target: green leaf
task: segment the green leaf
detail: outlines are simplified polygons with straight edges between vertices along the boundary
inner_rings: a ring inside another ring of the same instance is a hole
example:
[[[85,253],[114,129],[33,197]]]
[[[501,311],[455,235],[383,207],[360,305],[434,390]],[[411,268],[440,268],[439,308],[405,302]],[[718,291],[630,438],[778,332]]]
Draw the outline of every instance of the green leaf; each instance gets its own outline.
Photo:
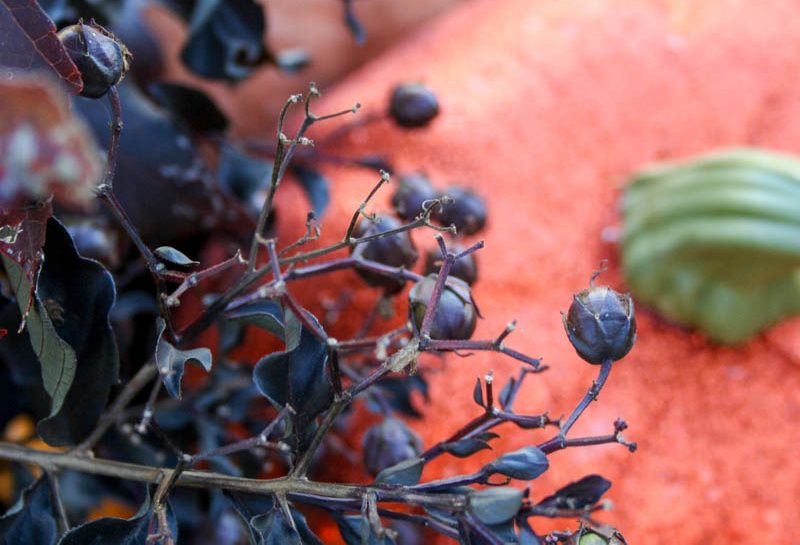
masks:
[[[28,295],[32,290],[23,269],[16,263],[2,254],[2,260],[22,315],[28,312],[25,324],[33,350],[41,366],[41,371],[44,387],[51,399],[51,416],[59,412],[75,377],[77,365],[77,359],[74,351],[69,344],[59,337],[42,302],[35,296],[29,312],[27,308]]]

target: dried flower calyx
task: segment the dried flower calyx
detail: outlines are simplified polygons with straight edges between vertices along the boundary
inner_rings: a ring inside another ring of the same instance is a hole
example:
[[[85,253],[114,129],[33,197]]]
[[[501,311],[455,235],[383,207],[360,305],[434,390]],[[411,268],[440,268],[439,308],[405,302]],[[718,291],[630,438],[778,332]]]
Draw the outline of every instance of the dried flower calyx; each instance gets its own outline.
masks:
[[[611,526],[607,525],[591,525],[589,526],[582,524],[580,528],[575,532],[565,541],[565,545],[627,545],[627,542],[620,532]]]

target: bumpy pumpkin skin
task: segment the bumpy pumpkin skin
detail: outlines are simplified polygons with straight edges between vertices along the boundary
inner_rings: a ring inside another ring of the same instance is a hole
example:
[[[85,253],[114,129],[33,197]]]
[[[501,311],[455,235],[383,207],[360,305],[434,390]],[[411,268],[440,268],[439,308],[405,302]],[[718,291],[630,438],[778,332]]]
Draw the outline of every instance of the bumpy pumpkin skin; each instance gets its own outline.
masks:
[[[643,164],[742,143],[800,152],[800,25],[794,0],[765,0],[756,4],[742,0],[675,1],[567,0],[547,2],[481,0],[467,3],[325,94],[318,111],[333,110],[361,101],[366,112],[382,110],[391,85],[402,80],[424,81],[440,94],[442,113],[430,127],[410,135],[386,121],[353,134],[336,152],[391,154],[400,172],[424,168],[434,181],[473,180],[475,189],[489,197],[489,218],[475,298],[484,315],[474,339],[497,334],[511,317],[519,320],[518,328],[507,344],[544,358],[552,370],[533,379],[519,409],[567,414],[594,377],[597,369],[580,360],[565,337],[560,316],[603,258],[613,258],[602,282],[624,292],[614,248],[601,240],[602,229],[617,222],[618,184]],[[611,445],[556,454],[550,469],[536,484],[532,496],[541,498],[556,487],[596,471],[611,480],[615,510],[599,517],[621,528],[629,543],[694,545],[785,541],[796,520],[800,467],[796,462],[800,412],[800,323],[790,320],[737,349],[711,346],[702,337],[666,323],[637,304],[638,342],[629,355],[615,364],[608,385],[575,428],[574,434],[607,434],[615,417],[624,416],[632,425],[625,435],[641,445],[636,455]],[[433,376],[428,420],[411,424],[428,446],[477,413],[470,394],[475,377],[493,368],[499,384],[516,366],[496,356],[476,355],[469,360],[451,358],[445,371]],[[378,176],[331,169],[326,173],[349,181],[337,186],[324,231],[327,242],[338,240],[354,208]],[[479,461],[441,457],[424,478],[475,469]],[[508,451],[544,438],[541,433],[505,431],[494,452]],[[282,214],[280,228],[288,239],[303,232],[304,214]],[[287,183],[281,190],[279,206],[307,208],[297,187]],[[365,310],[378,294],[364,289],[355,301]],[[315,297],[335,294],[335,284],[326,287],[306,301],[313,309]],[[341,285],[358,282],[356,275],[341,275]],[[421,234],[415,238],[422,248],[432,241]],[[339,478],[365,478],[355,471]],[[352,445],[359,448],[360,436],[353,433]],[[560,521],[551,527],[563,529],[569,522]]]

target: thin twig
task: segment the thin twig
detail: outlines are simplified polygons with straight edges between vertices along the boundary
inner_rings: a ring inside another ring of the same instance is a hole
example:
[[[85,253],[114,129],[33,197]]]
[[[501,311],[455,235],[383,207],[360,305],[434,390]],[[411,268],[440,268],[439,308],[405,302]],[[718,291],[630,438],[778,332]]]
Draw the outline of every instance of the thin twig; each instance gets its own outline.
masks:
[[[50,490],[53,513],[57,523],[59,536],[70,530],[70,525],[62,499],[57,471],[49,470],[45,470]]]
[[[610,373],[612,367],[613,361],[609,359],[602,363],[597,380],[595,380],[582,399],[575,408],[562,426],[559,435],[564,439],[568,432],[590,403],[596,399],[603,387]]]
[[[303,478],[254,479],[231,476],[212,472],[185,470],[176,480],[176,486],[184,487],[212,489],[216,488],[260,494],[310,494],[329,498],[360,499],[365,491],[374,491],[379,501],[408,503],[456,509],[465,507],[467,501],[463,496],[454,494],[430,494],[411,492],[404,488],[376,487],[311,481]],[[84,473],[107,476],[138,482],[159,483],[161,479],[171,477],[173,469],[133,464],[98,458],[93,459],[69,453],[36,450],[28,447],[0,441],[0,459],[20,463],[74,470]]]

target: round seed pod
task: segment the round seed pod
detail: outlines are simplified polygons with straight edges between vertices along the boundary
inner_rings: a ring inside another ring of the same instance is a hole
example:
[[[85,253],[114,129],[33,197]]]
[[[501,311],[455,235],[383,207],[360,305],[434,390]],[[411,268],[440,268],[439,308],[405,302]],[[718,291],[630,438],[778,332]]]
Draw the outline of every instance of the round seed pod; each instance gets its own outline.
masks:
[[[606,361],[616,361],[624,357],[632,348],[636,338],[636,326],[633,301],[629,294],[621,294],[606,286],[593,286],[573,296],[573,301],[567,314],[562,314],[563,322],[568,338],[579,355],[589,363],[600,364]]]
[[[409,222],[414,219],[423,212],[423,205],[426,201],[430,201],[436,199],[440,196],[439,192],[433,187],[429,179],[423,173],[412,173],[399,176],[397,187],[391,198],[391,203],[398,217]]]
[[[393,89],[390,99],[389,114],[399,126],[407,128],[417,128],[426,126],[439,114],[439,107],[438,100],[434,92],[427,87],[420,83],[405,83],[397,86]]]
[[[457,186],[451,186],[443,192],[443,195],[452,198],[453,202],[442,204],[440,209],[434,212],[433,216],[436,221],[444,226],[454,225],[459,235],[472,235],[483,229],[486,223],[487,209],[483,198],[471,190]]]
[[[86,24],[80,22],[62,29],[58,34],[59,38],[83,77],[84,87],[80,95],[91,98],[99,98],[106,94],[110,87],[119,83],[127,72],[130,65],[131,56],[126,46],[111,33],[96,23]]]
[[[472,297],[469,285],[459,278],[448,276],[437,308],[434,314],[429,334],[431,339],[446,340],[458,340],[469,339],[475,331],[478,313]],[[409,318],[416,332],[420,330],[437,279],[436,275],[429,275],[415,285],[409,292]]]
[[[354,256],[393,267],[403,267],[409,269],[415,264],[418,258],[418,252],[408,232],[404,231],[399,233],[369,241],[355,247],[352,253]],[[383,287],[387,294],[397,293],[402,290],[405,284],[405,280],[381,274],[356,267],[358,273],[367,284],[377,287]],[[391,216],[379,215],[377,221],[363,220],[357,227],[355,233],[357,237],[371,236],[401,227],[401,223]]]

